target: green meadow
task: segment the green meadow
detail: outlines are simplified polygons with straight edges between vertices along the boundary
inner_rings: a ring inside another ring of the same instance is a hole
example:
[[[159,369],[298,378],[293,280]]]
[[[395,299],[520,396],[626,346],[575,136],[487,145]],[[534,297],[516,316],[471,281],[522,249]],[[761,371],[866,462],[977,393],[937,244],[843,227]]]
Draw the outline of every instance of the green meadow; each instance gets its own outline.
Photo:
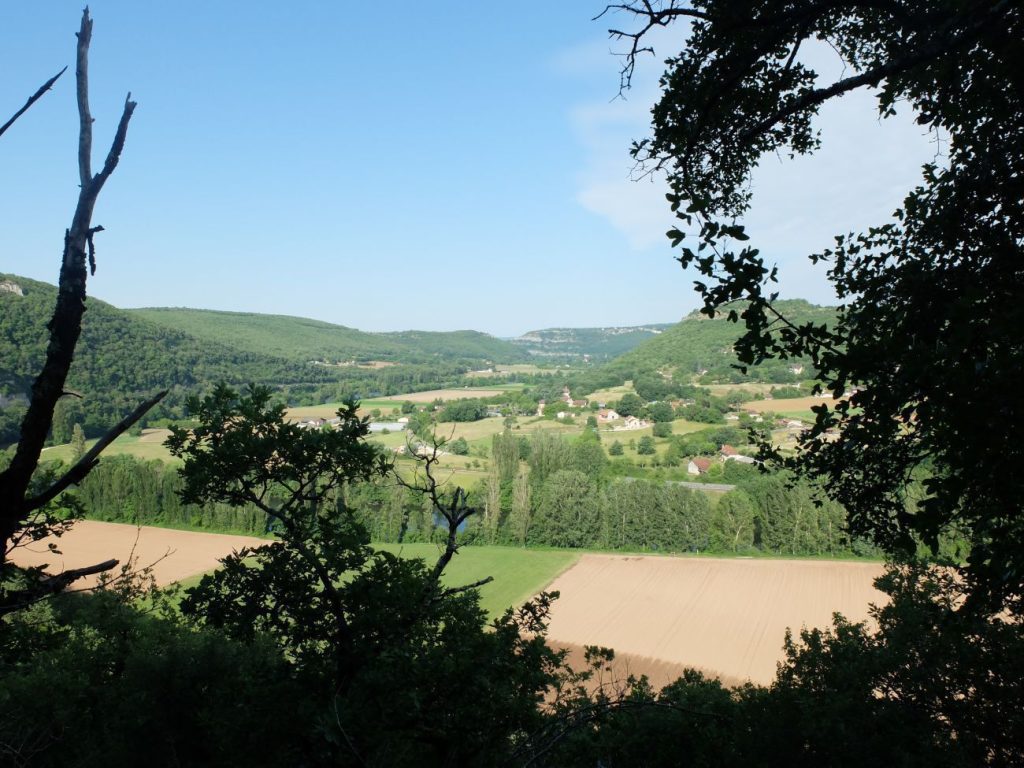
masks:
[[[490,576],[494,580],[480,588],[482,606],[492,618],[501,614],[507,607],[517,606],[542,589],[578,560],[582,553],[577,551],[543,550],[493,546],[467,546],[459,549],[446,569],[442,580],[448,587],[468,584]],[[376,544],[374,548],[411,558],[423,558],[429,563],[435,562],[441,551],[440,545],[426,543],[409,543],[405,544]]]
[[[103,455],[108,456],[128,454],[141,460],[149,460],[158,459],[165,462],[176,462],[164,446],[163,442],[170,434],[168,430],[160,429],[144,429],[141,435],[136,436],[124,434],[116,439],[104,450]],[[59,460],[69,464],[74,456],[72,446],[68,444],[63,444],[45,449],[41,456],[41,461],[55,461]],[[91,448],[97,441],[93,439],[86,441],[86,449]]]
[[[573,565],[583,553],[579,551],[541,550],[494,546],[467,546],[459,549],[446,569],[441,581],[448,587],[456,587],[472,583],[491,576],[493,581],[480,587],[481,605],[491,619],[500,616],[508,607],[516,607],[547,586],[561,573]],[[423,558],[429,565],[435,562],[443,549],[438,545],[429,543],[408,543],[404,544],[375,544],[373,548],[407,558]],[[177,583],[179,587],[186,589],[197,585],[205,574],[196,574]]]

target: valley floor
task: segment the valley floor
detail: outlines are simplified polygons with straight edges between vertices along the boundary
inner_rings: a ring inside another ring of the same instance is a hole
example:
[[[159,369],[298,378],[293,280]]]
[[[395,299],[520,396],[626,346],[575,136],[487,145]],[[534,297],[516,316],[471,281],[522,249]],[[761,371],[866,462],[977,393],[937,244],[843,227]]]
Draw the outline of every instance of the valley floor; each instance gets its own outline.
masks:
[[[648,674],[655,685],[663,685],[678,676],[686,665],[731,682],[767,683],[773,678],[787,628],[828,627],[836,610],[855,622],[868,619],[868,605],[885,597],[871,585],[883,568],[879,562],[654,556],[584,553],[566,550],[534,550],[505,547],[469,546],[462,548],[446,572],[446,581],[455,586],[493,575],[494,581],[481,588],[482,607],[493,617],[544,589],[561,592],[553,610],[549,636],[553,644],[569,648],[581,665],[583,645],[611,646],[620,654],[605,680],[623,679],[627,674]],[[63,554],[50,553],[45,540],[15,551],[14,561],[22,566],[48,564],[52,572],[94,564],[111,557],[152,569],[157,583],[192,582],[216,566],[218,559],[238,548],[266,543],[266,539],[81,520],[56,543]],[[437,558],[437,544],[377,545],[403,557]]]

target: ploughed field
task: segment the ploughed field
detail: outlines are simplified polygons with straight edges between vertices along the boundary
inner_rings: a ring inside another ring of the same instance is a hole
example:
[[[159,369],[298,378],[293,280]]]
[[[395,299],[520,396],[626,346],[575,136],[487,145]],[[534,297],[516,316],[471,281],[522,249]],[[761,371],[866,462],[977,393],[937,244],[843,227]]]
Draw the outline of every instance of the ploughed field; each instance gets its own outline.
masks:
[[[150,527],[141,527],[125,524],[82,520],[75,523],[69,531],[59,538],[52,537],[15,549],[11,559],[20,566],[46,565],[50,573],[93,565],[114,558],[123,565],[133,560],[136,568],[152,567],[152,574],[158,585],[165,585],[203,573],[216,567],[219,559],[237,549],[265,544],[268,540],[252,537]],[[76,587],[95,586],[96,577],[87,577],[75,583]],[[61,554],[50,553],[47,546],[51,542],[56,544]]]
[[[63,537],[46,539],[15,550],[11,559],[20,566],[46,565],[50,573],[93,565],[114,558],[123,564],[133,559],[138,568],[152,566],[152,573],[159,586],[183,581],[187,587],[197,582],[202,574],[216,568],[220,559],[235,550],[269,543],[270,539],[83,520],[77,522]],[[579,558],[579,552],[564,550],[525,550],[508,547],[479,546],[462,548],[446,570],[444,580],[450,587],[473,583],[490,576],[494,580],[480,588],[482,606],[493,619],[509,607],[523,603]],[[431,566],[440,554],[440,546],[429,543],[374,545],[379,549],[404,557],[425,559]],[[96,577],[76,581],[76,587],[95,586]],[[62,554],[52,554],[46,545],[56,543]]]
[[[787,626],[796,634],[803,627],[830,627],[834,611],[853,621],[867,620],[869,603],[882,603],[886,596],[874,589],[872,582],[882,572],[881,564],[838,561],[657,557],[586,554],[547,588],[562,593],[554,606],[549,635],[553,643],[571,646],[598,645],[614,648],[627,666],[619,670],[640,672],[673,665],[694,667],[732,682],[749,680],[768,684],[774,677]],[[668,682],[651,678],[654,684]]]
[[[781,658],[785,629],[830,626],[834,611],[856,622],[868,618],[868,605],[886,597],[871,586],[883,567],[877,563],[812,560],[741,559],[587,554],[563,550],[526,550],[509,547],[467,546],[459,550],[444,577],[451,587],[493,576],[495,581],[480,588],[482,606],[492,618],[543,589],[560,591],[552,613],[549,635],[552,644],[569,648],[575,666],[582,666],[583,645],[600,645],[616,649],[616,661],[603,680],[622,679],[628,674],[647,674],[656,687],[678,678],[685,667],[694,667],[731,685],[748,680],[769,683]],[[157,583],[194,582],[233,550],[267,543],[267,539],[82,520],[56,542],[62,554],[49,553],[46,540],[15,550],[12,560],[22,566],[48,564],[50,572],[92,565],[114,557],[124,563],[133,557],[138,567],[151,566]],[[435,560],[440,549],[434,544],[379,545],[400,556]],[[79,587],[92,586],[94,578],[77,582]]]

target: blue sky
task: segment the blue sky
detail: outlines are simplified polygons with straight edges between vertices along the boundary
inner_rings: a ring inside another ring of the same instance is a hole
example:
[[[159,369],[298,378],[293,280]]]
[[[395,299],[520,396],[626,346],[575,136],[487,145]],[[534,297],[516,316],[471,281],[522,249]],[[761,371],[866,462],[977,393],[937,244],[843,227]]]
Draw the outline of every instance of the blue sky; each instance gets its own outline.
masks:
[[[472,328],[506,336],[551,326],[603,326],[675,321],[697,305],[690,276],[678,268],[663,234],[672,222],[659,181],[630,181],[629,140],[644,136],[662,58],[682,43],[682,26],[655,39],[658,57],[646,61],[627,100],[616,99],[618,64],[606,35],[609,19],[591,21],[601,3],[489,3],[207,2],[157,3],[96,0],[90,74],[97,164],[104,156],[127,90],[139,102],[121,164],[102,194],[93,222],[107,227],[97,240],[99,267],[89,293],[119,306],[180,306],[299,315],[369,330]],[[783,295],[827,303],[832,297],[821,274],[804,256],[831,243],[831,235],[883,221],[919,176],[919,165],[934,155],[934,146],[906,116],[879,122],[867,94],[854,94],[822,112],[825,147],[816,157],[791,162],[768,158],[754,178],[755,204],[747,223],[755,243],[781,266]],[[55,283],[62,240],[78,194],[73,64],[79,2],[12,0],[2,10],[0,113],[5,120],[39,84],[67,63],[73,65],[51,92],[0,139],[1,217],[5,235],[0,269]],[[830,52],[811,50],[824,69],[837,67]]]

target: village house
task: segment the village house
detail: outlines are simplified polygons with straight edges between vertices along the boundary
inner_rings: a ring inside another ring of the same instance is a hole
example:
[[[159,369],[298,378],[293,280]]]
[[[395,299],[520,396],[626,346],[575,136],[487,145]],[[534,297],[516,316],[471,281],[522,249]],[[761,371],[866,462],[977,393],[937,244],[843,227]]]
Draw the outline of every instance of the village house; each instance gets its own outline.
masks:
[[[740,452],[732,446],[724,443],[720,451],[723,461],[734,461],[745,464],[754,464],[756,460],[751,457],[738,453]]]
[[[606,423],[612,421],[618,420],[620,417],[618,413],[612,409],[600,409],[597,414],[597,419],[599,423]]]
[[[687,469],[688,474],[693,475],[697,475],[706,474],[712,465],[712,460],[704,457],[697,457],[692,459],[688,462]]]
[[[648,422],[635,416],[627,416],[621,428],[627,430],[641,429],[650,426]]]
[[[562,399],[566,404],[567,406],[575,408],[585,408],[589,404],[587,400],[577,400],[572,398],[568,390],[563,391]]]

